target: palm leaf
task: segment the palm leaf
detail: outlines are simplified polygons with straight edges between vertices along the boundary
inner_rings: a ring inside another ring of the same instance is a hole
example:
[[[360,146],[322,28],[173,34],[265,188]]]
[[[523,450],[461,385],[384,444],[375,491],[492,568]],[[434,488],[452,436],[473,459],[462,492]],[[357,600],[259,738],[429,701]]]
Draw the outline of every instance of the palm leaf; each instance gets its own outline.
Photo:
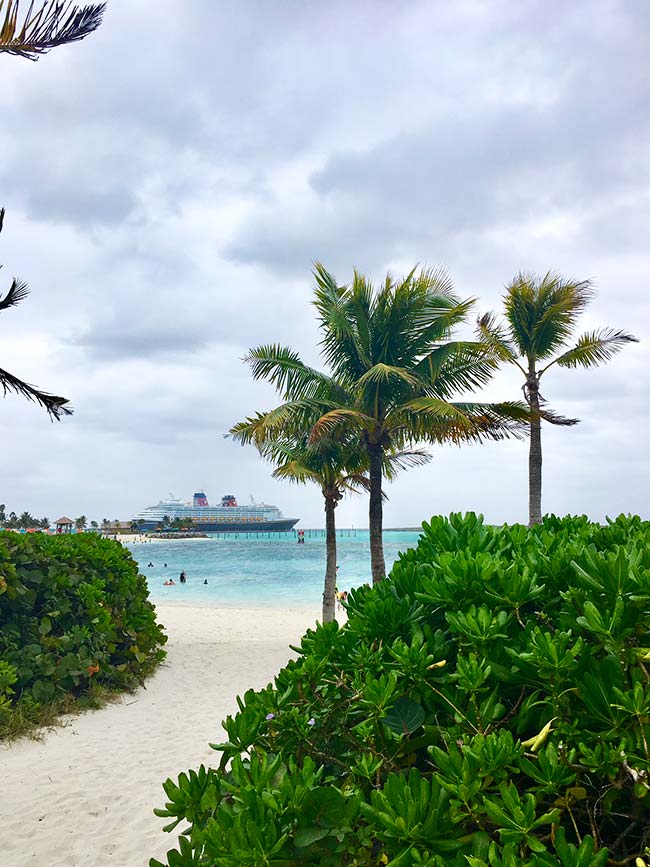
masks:
[[[626,332],[608,328],[582,334],[575,346],[558,357],[539,373],[540,375],[554,363],[562,367],[573,368],[580,366],[588,368],[607,362],[628,343],[639,342],[637,338]]]
[[[16,305],[21,301],[28,296],[29,292],[28,286],[25,282],[14,279],[5,297],[0,299],[0,311]]]
[[[566,280],[554,272],[548,272],[542,277],[529,273],[519,273],[515,279],[506,289],[504,304],[512,341],[516,344],[519,354],[529,359],[546,358],[563,343],[573,331],[577,319],[594,294],[590,281]]]
[[[267,440],[284,436],[297,435],[301,432],[310,429],[314,419],[318,419],[328,408],[324,403],[307,400],[287,401],[272,410],[263,413],[259,413],[233,426],[229,432],[235,440],[243,444],[254,444],[260,449]]]
[[[289,348],[277,344],[261,345],[251,350],[243,360],[250,365],[254,379],[263,379],[274,385],[282,395],[284,400],[294,400],[302,398],[313,398],[328,394],[341,400],[347,396],[343,388],[330,376],[304,364],[297,353]]]
[[[272,477],[278,479],[287,480],[293,483],[300,484],[306,483],[310,481],[321,484],[322,478],[317,471],[311,469],[297,459],[292,459],[277,467],[272,473]]]
[[[404,369],[382,363],[377,363],[358,379],[356,385],[362,387],[370,383],[381,384],[393,379],[401,380],[409,385],[414,386],[418,385],[418,378]]]
[[[498,322],[496,315],[492,312],[488,312],[478,318],[476,329],[477,337],[498,360],[516,364],[525,374],[524,368],[518,363],[516,349],[508,337],[506,328]]]
[[[405,470],[411,468],[425,465],[432,460],[432,455],[424,450],[408,450],[406,451],[397,451],[392,453],[388,452],[384,453],[384,469],[387,477],[392,478],[396,470]]]
[[[369,334],[366,329],[366,323],[370,316],[372,293],[372,285],[355,272],[355,279],[352,291],[347,287],[339,287],[334,277],[319,263],[315,263],[313,274],[316,281],[314,304],[319,314],[320,323],[324,335],[321,341],[324,356],[327,362],[333,369],[337,379],[356,379],[372,365],[368,352],[367,342]],[[360,331],[357,325],[357,320],[362,323]]]
[[[448,398],[461,391],[472,390],[485,384],[490,380],[497,366],[496,360],[487,353],[485,344],[467,341],[449,341],[434,348],[423,358],[418,363],[415,369],[428,390],[442,398]]]
[[[80,7],[72,3],[53,0],[44,3],[38,10],[34,12],[34,2],[30,3],[23,21],[19,23],[19,14],[20,0],[0,0],[0,50],[18,56],[33,60],[57,46],[81,40],[100,26],[105,9],[105,3]],[[4,9],[4,21],[1,17]]]
[[[62,415],[72,415],[73,411],[69,405],[69,400],[40,390],[16,377],[5,370],[0,369],[0,381],[5,397],[8,391],[19,394],[45,408],[52,420],[60,420]]]
[[[375,419],[357,410],[345,407],[340,407],[331,410],[323,414],[315,423],[312,428],[310,435],[310,442],[313,443],[324,436],[329,436],[340,426],[346,423],[350,423],[352,427],[361,430],[372,430],[376,425]]]
[[[480,442],[486,439],[498,440],[510,437],[521,438],[526,435],[530,417],[530,409],[520,402],[482,403],[457,402],[451,403],[435,398],[419,398],[404,405],[401,412],[397,412],[387,419],[387,426],[392,430],[410,431],[413,439],[437,442],[448,441],[458,443],[469,441]]]

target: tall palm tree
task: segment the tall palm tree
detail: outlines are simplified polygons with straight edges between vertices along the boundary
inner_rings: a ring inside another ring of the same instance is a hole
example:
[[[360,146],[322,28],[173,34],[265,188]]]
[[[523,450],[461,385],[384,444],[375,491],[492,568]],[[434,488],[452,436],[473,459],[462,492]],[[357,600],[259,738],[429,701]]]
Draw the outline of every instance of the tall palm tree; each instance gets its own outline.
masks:
[[[529,483],[529,522],[531,526],[541,522],[542,460],[541,435],[541,420],[564,426],[576,424],[579,420],[556,415],[548,408],[540,390],[541,377],[554,365],[567,368],[589,368],[607,362],[627,343],[638,341],[635,337],[624,331],[606,328],[584,333],[576,339],[574,335],[578,318],[594,295],[590,281],[567,280],[555,273],[549,272],[541,277],[531,273],[519,273],[507,287],[504,297],[505,323],[500,322],[494,313],[488,313],[479,318],[477,326],[478,336],[496,357],[517,367],[524,378],[523,393],[530,408]]]
[[[326,564],[322,605],[323,622],[333,621],[335,614],[335,600],[337,549],[335,509],[346,492],[357,492],[368,487],[366,454],[357,443],[350,442],[350,437],[328,437],[313,445],[309,443],[309,426],[292,434],[287,425],[279,436],[269,435],[264,412],[234,426],[231,431],[234,438],[243,444],[254,443],[261,455],[276,466],[273,477],[299,484],[314,483],[320,487],[324,500],[326,535]]]
[[[45,2],[34,11],[34,2],[29,3],[26,15],[19,22],[19,10],[20,0],[0,0],[0,51],[33,60],[57,46],[81,40],[98,28],[101,23],[106,3],[80,7],[70,2],[59,0],[52,0]]]
[[[67,399],[42,391],[20,379],[7,371],[0,369],[0,383],[5,395],[9,390],[17,393],[45,408],[52,419],[60,420],[62,415],[72,415],[72,410]],[[25,282],[14,279],[6,295],[0,298],[0,312],[14,306],[27,297],[29,290]],[[0,233],[2,230],[5,210],[0,208]]]
[[[78,531],[84,530],[87,525],[87,520],[85,515],[82,515],[75,519],[75,526]]]
[[[378,289],[356,271],[350,286],[338,286],[333,276],[317,263],[314,272],[316,282],[315,303],[323,336],[321,347],[330,372],[320,372],[304,364],[292,350],[275,345],[257,347],[246,356],[255,377],[269,380],[281,391],[285,403],[267,416],[268,430],[280,430],[288,417],[302,414],[305,420],[319,411],[311,436],[313,442],[343,429],[354,430],[367,455],[369,471],[369,519],[372,583],[382,580],[386,573],[383,549],[383,481],[387,454],[409,450],[417,442],[472,442],[520,435],[529,414],[524,404],[511,402],[493,404],[451,400],[488,382],[498,363],[481,342],[451,339],[454,329],[465,321],[474,301],[456,298],[449,276],[442,270],[413,271],[397,282],[389,275]]]

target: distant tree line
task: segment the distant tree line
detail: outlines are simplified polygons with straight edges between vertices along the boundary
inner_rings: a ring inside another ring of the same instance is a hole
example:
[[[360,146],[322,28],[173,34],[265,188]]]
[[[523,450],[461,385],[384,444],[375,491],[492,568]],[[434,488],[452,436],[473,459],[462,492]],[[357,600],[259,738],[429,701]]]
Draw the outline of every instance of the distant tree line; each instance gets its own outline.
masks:
[[[24,511],[19,516],[16,512],[12,511],[7,514],[5,504],[0,504],[0,527],[7,529],[49,529],[52,523],[48,517],[38,518],[31,515],[28,511]],[[84,514],[74,519],[74,524],[77,531],[81,531],[86,529],[88,525],[87,517]],[[93,530],[98,529],[98,523],[91,520],[90,525]]]

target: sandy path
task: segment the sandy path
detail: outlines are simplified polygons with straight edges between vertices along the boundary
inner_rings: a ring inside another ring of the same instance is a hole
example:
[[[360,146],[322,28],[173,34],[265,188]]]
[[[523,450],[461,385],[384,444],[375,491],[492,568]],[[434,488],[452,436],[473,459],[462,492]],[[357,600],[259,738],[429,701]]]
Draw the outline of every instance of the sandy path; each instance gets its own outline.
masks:
[[[216,762],[217,756],[207,745],[226,738],[220,721],[236,709],[235,696],[250,687],[258,688],[268,683],[291,655],[288,645],[297,643],[304,630],[314,623],[317,612],[223,609],[158,606],[159,616],[169,635],[167,660],[145,689],[101,710],[68,719],[66,726],[49,732],[43,742],[24,740],[0,749],[0,791],[2,795],[2,820],[0,824],[0,867],[106,867],[147,867],[149,856],[161,857],[175,843],[172,835],[162,833],[163,821],[152,814],[153,807],[164,805],[163,780],[191,767]]]

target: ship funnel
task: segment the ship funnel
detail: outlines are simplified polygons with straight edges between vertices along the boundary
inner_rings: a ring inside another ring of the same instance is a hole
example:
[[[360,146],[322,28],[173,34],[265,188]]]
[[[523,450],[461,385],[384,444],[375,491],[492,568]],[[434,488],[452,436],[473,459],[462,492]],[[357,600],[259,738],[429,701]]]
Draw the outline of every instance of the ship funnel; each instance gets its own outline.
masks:
[[[205,493],[201,491],[193,493],[193,507],[208,507],[208,501]]]

